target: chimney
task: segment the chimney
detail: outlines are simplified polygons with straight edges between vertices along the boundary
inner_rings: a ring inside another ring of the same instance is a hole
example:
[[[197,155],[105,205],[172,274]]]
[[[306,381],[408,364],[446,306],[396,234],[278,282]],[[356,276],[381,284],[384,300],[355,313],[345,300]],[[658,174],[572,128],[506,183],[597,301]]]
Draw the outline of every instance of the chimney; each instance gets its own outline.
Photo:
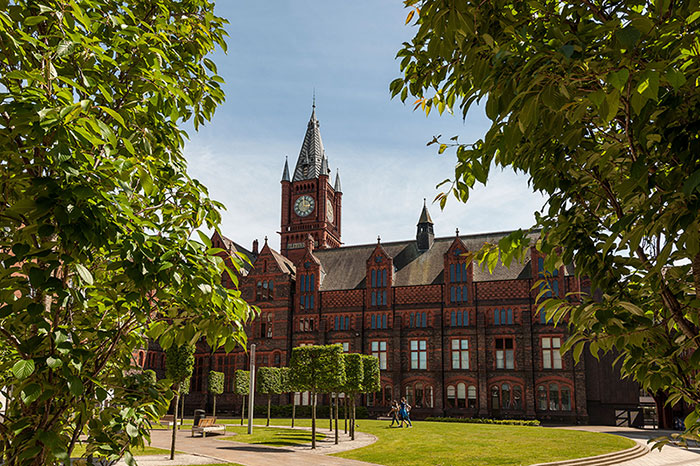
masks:
[[[256,238],[254,241],[253,239],[252,249],[252,253],[257,256],[258,254],[258,241]]]

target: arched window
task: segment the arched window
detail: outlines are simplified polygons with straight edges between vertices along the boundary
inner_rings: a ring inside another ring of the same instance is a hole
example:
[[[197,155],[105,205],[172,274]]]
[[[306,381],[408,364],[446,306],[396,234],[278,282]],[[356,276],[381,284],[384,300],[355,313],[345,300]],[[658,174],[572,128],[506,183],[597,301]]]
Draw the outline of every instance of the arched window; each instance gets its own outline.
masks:
[[[511,407],[511,388],[509,384],[504,382],[501,386],[501,396],[503,409],[510,409]]]
[[[491,392],[491,400],[492,410],[499,410],[500,408],[500,392],[497,386],[493,386]]]
[[[537,398],[538,410],[544,411],[547,410],[548,403],[547,402],[547,393],[544,386],[540,385],[537,389]]]
[[[414,384],[405,386],[405,396],[408,403],[409,404],[416,408],[434,408],[434,396],[433,387],[429,385],[426,385],[422,382],[415,382]]]
[[[522,409],[522,390],[520,386],[516,385],[515,385],[513,389],[513,409],[519,410]]]
[[[407,385],[405,391],[405,396],[408,403],[408,404],[413,405],[414,403],[413,390],[413,386],[409,385]]]
[[[376,270],[372,270],[371,273],[371,285],[373,288],[377,286],[376,281]]]
[[[451,385],[448,385],[446,391],[447,395],[448,405],[452,407],[456,407],[456,391],[455,386]]]
[[[468,398],[468,407],[471,409],[475,409],[477,404],[476,387],[472,385],[471,384],[468,388],[467,392]]]
[[[465,408],[466,406],[466,385],[463,383],[458,383],[457,386],[457,407],[460,408]]]
[[[559,409],[559,388],[558,384],[554,383],[549,383],[549,409],[553,411]]]
[[[422,408],[423,406],[423,402],[424,390],[423,385],[420,381],[414,385],[415,403],[415,407],[418,408]]]
[[[384,405],[388,407],[391,403],[392,399],[392,386],[390,385],[385,385],[384,390]]]

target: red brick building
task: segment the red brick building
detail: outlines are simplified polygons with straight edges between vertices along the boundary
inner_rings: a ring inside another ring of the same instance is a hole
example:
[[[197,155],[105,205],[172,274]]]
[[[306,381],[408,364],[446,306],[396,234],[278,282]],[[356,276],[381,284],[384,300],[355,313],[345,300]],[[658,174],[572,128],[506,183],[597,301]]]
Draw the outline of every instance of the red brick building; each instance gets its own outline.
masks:
[[[590,421],[612,423],[615,409],[635,408],[639,397],[636,384],[620,381],[614,370],[601,371],[596,360],[588,357],[576,366],[570,354],[560,355],[559,348],[567,336],[564,326],[555,326],[536,313],[532,287],[542,272],[542,257],[532,248],[524,262],[508,268],[499,263],[491,275],[466,259],[464,253],[477,250],[486,242],[495,243],[506,233],[493,233],[435,238],[430,212],[424,204],[417,223],[416,237],[405,241],[344,246],[341,242],[342,190],[338,173],[331,185],[330,172],[314,108],[292,177],[286,161],[281,182],[281,252],[272,249],[266,238],[260,251],[256,240],[250,251],[221,235],[213,235],[214,246],[246,255],[253,265],[242,270],[240,285],[244,299],[260,308],[260,315],[249,328],[249,341],[256,343],[257,365],[285,366],[293,347],[305,344],[342,343],[347,351],[374,354],[380,357],[382,392],[362,399],[371,411],[385,412],[391,400],[407,396],[416,418],[431,415],[524,418],[573,422]],[[226,373],[225,393],[216,399],[220,410],[238,411],[242,400],[233,394],[233,371],[248,368],[248,356],[241,348],[230,354],[208,352],[204,347],[196,356],[195,372],[187,402],[189,409],[206,406],[206,373],[212,369]],[[582,288],[571,267],[562,267],[551,279],[552,291],[561,295]],[[153,351],[154,366],[162,363],[157,351]],[[588,376],[594,372],[605,379]]]

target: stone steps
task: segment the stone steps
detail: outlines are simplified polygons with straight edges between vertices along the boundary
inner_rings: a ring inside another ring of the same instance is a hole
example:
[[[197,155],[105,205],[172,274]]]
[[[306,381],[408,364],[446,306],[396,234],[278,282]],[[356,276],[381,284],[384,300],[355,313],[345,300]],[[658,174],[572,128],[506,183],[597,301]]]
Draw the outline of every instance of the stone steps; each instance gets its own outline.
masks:
[[[604,466],[617,464],[635,459],[645,455],[649,452],[649,448],[638,443],[636,446],[628,449],[612,453],[590,457],[561,461],[534,464],[530,466]]]

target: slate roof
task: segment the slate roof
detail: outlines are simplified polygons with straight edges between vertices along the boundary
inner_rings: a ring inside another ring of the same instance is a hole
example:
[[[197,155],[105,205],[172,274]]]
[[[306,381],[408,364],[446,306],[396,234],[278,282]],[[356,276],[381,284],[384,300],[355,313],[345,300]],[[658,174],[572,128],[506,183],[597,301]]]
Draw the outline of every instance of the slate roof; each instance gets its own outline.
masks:
[[[237,257],[235,253],[240,253],[246,256],[250,262],[250,264],[242,260],[239,262],[241,266],[241,275],[247,275],[252,268],[252,265],[257,257],[255,254],[232,240],[223,235],[220,236],[225,246],[229,253],[233,258]]]
[[[325,153],[320,133],[320,124],[316,118],[315,113],[315,105],[314,105],[300,152],[294,172],[293,181],[297,181],[318,178],[320,174],[327,174],[322,172],[322,166]],[[327,160],[325,163],[327,168]]]
[[[269,248],[271,253],[273,256],[279,267],[282,271],[291,275],[294,280],[296,271],[294,264],[287,258],[283,256],[278,252],[271,248]]]
[[[393,286],[411,286],[443,283],[444,255],[455,240],[453,237],[436,238],[432,247],[425,251],[418,251],[415,239],[381,244],[388,255],[392,257],[395,269]],[[325,275],[320,287],[321,291],[365,288],[367,260],[377,246],[373,244],[350,246],[338,248],[313,250],[313,254],[319,259]],[[523,263],[513,263],[509,269],[499,262],[492,275],[475,263],[473,267],[475,282],[498,280],[519,279],[531,278],[529,249]],[[510,232],[498,232],[463,236],[459,237],[469,251],[476,251],[486,242],[495,243]],[[536,238],[538,233],[533,233],[531,237]]]

